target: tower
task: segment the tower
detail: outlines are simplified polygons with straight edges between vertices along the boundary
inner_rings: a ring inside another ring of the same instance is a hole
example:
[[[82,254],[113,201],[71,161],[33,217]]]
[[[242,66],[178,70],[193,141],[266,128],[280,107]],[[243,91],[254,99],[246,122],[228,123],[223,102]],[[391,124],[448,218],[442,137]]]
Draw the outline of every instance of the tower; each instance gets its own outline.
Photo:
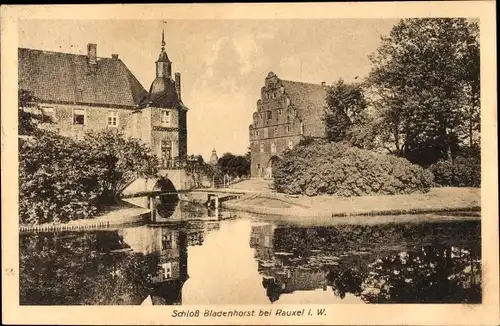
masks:
[[[210,156],[209,164],[215,166],[218,162],[218,158],[215,148],[212,151],[211,158]]]
[[[169,58],[166,51],[165,32],[163,28],[161,39],[161,49],[158,58],[155,62],[156,68],[156,77],[152,83],[149,92],[148,100],[146,106],[151,109],[151,146],[153,150],[158,156],[164,168],[171,168],[183,163],[187,158],[187,107],[182,103],[181,96],[181,77],[180,73],[175,73],[175,81],[172,72],[172,63]]]
[[[155,63],[156,63],[156,77],[162,77],[171,78],[172,74],[172,63],[168,57],[168,56],[165,49],[166,42],[165,41],[164,29],[163,28],[162,33],[161,50],[158,59]]]

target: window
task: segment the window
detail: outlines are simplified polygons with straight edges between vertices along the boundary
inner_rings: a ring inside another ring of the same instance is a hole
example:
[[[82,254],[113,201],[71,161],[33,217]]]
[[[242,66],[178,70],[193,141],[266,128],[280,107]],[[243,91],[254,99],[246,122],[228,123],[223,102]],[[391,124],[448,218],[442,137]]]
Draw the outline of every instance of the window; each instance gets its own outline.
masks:
[[[265,144],[264,143],[260,143],[260,151],[262,154],[265,150]]]
[[[275,127],[274,130],[274,136],[278,136],[279,131],[278,127]]]
[[[272,111],[267,111],[267,119],[272,119]]]
[[[56,119],[55,118],[55,109],[52,107],[42,107],[41,110],[43,116],[46,117],[50,118],[52,120]]]
[[[281,109],[282,108],[278,109],[278,114],[280,117],[283,113],[283,110]]]
[[[259,132],[257,129],[255,132],[255,136],[259,136]]]
[[[165,126],[170,126],[171,120],[170,112],[167,110],[162,110],[161,113],[161,124]]]
[[[300,134],[304,134],[304,125],[301,121],[300,126]]]
[[[289,133],[290,131],[290,126],[288,125],[285,127],[286,133]]]
[[[271,153],[276,153],[276,146],[275,142],[272,142],[271,145]]]
[[[108,110],[108,116],[107,120],[108,122],[108,126],[112,126],[114,127],[118,126],[118,112],[115,110]]]
[[[263,119],[263,114],[261,113],[259,113],[259,118],[262,119]]]
[[[73,123],[77,125],[84,125],[85,123],[85,110],[83,109],[74,109],[73,112]]]
[[[294,141],[290,140],[288,142],[288,148],[291,149],[293,148],[293,142]]]

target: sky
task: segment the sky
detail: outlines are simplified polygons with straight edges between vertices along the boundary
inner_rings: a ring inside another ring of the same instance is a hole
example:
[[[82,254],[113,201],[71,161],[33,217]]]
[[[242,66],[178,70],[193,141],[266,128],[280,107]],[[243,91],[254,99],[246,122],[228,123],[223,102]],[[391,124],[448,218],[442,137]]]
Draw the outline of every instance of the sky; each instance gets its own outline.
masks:
[[[173,72],[181,72],[182,100],[189,109],[188,116],[188,154],[201,154],[207,161],[214,147],[219,156],[226,152],[245,154],[249,144],[248,128],[266,76],[271,70],[283,79],[315,83],[319,84],[324,81],[329,84],[341,78],[348,82],[365,77],[371,69],[368,55],[377,49],[382,35],[387,35],[397,20],[393,19],[259,20],[206,20],[170,19],[164,24],[159,20],[20,20],[19,25],[19,47],[84,54],[88,43],[96,43],[98,57],[110,57],[115,52],[148,91],[155,76],[155,62],[159,54],[163,24],[165,29],[166,50],[173,65]]]

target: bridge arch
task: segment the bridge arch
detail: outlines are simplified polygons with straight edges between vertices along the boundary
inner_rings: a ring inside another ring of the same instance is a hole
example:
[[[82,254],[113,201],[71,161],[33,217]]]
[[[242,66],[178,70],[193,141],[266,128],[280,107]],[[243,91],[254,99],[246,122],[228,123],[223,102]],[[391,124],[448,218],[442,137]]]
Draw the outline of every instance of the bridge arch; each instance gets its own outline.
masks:
[[[156,182],[152,190],[157,191],[164,193],[168,193],[154,198],[154,204],[157,214],[162,218],[169,218],[173,216],[177,208],[180,199],[176,188],[174,184],[170,179],[165,177],[160,177]]]

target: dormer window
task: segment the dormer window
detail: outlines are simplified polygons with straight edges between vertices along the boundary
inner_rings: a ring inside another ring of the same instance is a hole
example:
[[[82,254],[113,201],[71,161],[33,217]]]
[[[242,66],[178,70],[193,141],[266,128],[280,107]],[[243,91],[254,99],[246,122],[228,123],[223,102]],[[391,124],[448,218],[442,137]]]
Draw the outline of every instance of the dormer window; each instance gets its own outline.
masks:
[[[170,111],[166,110],[162,110],[161,113],[161,124],[164,126],[170,126],[171,122],[171,118]]]

